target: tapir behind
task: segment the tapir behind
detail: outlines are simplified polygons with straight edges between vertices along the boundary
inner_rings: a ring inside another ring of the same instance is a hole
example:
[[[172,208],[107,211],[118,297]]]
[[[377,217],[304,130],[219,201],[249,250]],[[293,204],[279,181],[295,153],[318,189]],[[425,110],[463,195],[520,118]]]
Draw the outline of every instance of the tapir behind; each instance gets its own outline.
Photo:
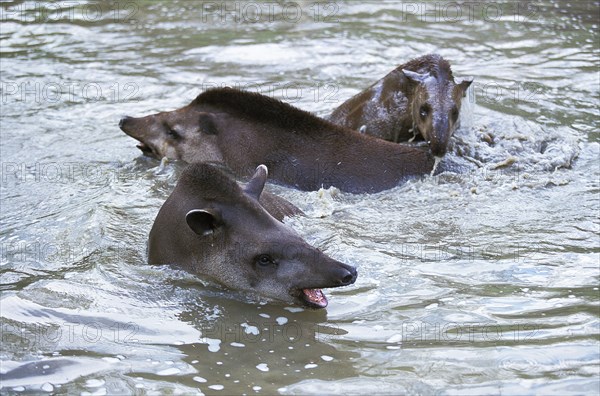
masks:
[[[328,118],[333,123],[356,130],[360,130],[369,135],[394,142],[403,142],[418,138],[427,141],[433,156],[440,157],[445,155],[452,135],[457,128],[462,99],[472,82],[467,80],[456,83],[449,63],[438,54],[428,54],[401,65],[368,88],[354,96],[335,109]]]
[[[270,215],[259,202],[267,177],[267,167],[260,165],[251,179],[245,186],[241,186],[216,166],[204,163],[190,165],[183,172],[174,190],[159,211],[149,236],[148,259],[150,264],[174,264],[190,272],[206,276],[232,289],[248,291],[270,298],[314,308],[327,307],[327,299],[320,289],[348,285],[355,282],[357,275],[356,269],[332,259],[309,245],[291,229]]]
[[[259,94],[228,88],[218,88],[205,91],[188,105],[176,110],[154,114],[138,118],[124,117],[119,124],[123,131],[141,142],[138,146],[145,154],[160,158],[178,159],[187,162],[215,162],[225,164],[239,177],[248,177],[259,164],[264,164],[269,168],[271,180],[303,190],[312,190],[334,186],[344,191],[356,193],[368,192],[372,193],[392,188],[410,179],[430,173],[434,167],[434,158],[428,150],[408,145],[396,144],[362,134],[356,131],[338,126],[278,100]]]

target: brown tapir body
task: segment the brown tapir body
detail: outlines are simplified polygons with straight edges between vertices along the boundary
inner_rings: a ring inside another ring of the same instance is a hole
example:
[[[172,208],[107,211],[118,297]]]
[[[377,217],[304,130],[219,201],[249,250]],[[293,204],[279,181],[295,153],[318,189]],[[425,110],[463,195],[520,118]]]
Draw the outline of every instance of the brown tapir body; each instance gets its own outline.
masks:
[[[166,157],[187,162],[214,162],[226,164],[238,177],[247,177],[257,165],[264,164],[268,166],[273,181],[303,190],[313,190],[334,186],[351,193],[376,192],[392,188],[412,178],[430,173],[434,165],[434,158],[428,150],[408,145],[396,144],[361,134],[351,129],[338,126],[292,106],[260,94],[228,88],[218,88],[205,91],[188,105],[177,110],[159,113],[140,118],[124,117],[119,124],[123,131],[141,142],[138,146],[145,154],[159,158]]]
[[[190,272],[207,276],[232,289],[247,291],[289,303],[293,303],[315,308],[324,308],[328,300],[320,289],[353,284],[357,276],[356,269],[325,256],[322,252],[308,245],[299,235],[269,214],[259,202],[267,177],[267,167],[260,165],[247,185],[241,186],[216,166],[205,163],[189,165],[182,174],[174,190],[159,211],[149,236],[148,251],[149,264],[174,264]]]
[[[441,157],[446,153],[450,138],[457,128],[462,99],[472,81],[455,82],[450,64],[438,54],[428,54],[401,65],[368,88],[354,96],[335,109],[328,118],[331,122],[392,142],[403,142],[418,138],[427,141],[434,156]]]

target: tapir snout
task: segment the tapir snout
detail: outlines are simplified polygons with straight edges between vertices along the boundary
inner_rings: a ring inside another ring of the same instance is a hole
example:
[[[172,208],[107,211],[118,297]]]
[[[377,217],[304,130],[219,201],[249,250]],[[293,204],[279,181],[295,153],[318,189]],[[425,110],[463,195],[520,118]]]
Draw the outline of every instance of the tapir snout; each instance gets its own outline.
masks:
[[[357,276],[357,272],[355,268],[342,263],[337,262],[337,265],[332,272],[332,282],[337,286],[346,286],[352,284],[356,281]]]
[[[128,120],[129,120],[133,117],[125,116],[121,118],[119,122],[119,126],[120,128],[124,128]]]
[[[300,300],[307,306],[315,308],[323,308],[328,305],[328,301],[321,289],[324,288],[330,288],[346,286],[353,284],[357,278],[357,271],[355,268],[326,257],[325,255],[326,260],[315,272],[323,278],[321,282],[314,280],[304,285],[301,284],[296,291],[291,293],[296,300]]]
[[[139,142],[136,146],[146,155],[162,159],[162,153],[158,152],[156,146],[150,142],[153,141],[151,134],[145,122],[145,117],[140,118],[136,118],[128,116],[124,116],[119,121],[119,128],[128,135],[139,141]]]
[[[451,133],[448,117],[439,117],[433,124],[433,130],[430,132],[431,136],[428,136],[428,141],[432,154],[436,157],[442,157],[446,154]]]
[[[345,267],[342,274],[339,279],[339,286],[344,286],[352,284],[356,281],[357,277],[357,270],[353,267],[348,266],[346,265],[342,265]]]

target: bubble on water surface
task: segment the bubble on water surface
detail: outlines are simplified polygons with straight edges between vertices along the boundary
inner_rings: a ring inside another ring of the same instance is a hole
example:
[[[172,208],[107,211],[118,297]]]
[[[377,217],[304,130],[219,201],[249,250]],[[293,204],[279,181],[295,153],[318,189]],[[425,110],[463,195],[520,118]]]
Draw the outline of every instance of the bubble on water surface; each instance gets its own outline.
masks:
[[[261,363],[256,366],[257,369],[263,372],[268,372],[269,370],[269,368],[267,364],[265,363]]]

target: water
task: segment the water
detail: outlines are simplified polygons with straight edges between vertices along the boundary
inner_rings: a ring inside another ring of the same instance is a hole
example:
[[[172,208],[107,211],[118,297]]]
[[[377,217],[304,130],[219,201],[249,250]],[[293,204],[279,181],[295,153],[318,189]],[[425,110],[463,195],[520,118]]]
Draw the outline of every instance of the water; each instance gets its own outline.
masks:
[[[240,3],[158,2],[74,2],[65,3],[3,2],[0,29],[2,101],[1,138],[2,171],[1,270],[2,363],[0,373],[2,393],[160,394],[164,393],[245,394],[598,394],[599,385],[599,253],[598,2],[470,3],[458,9],[455,3],[353,2]],[[326,311],[307,311],[258,300],[220,288],[172,268],[144,266],[146,237],[157,211],[175,184],[182,167],[144,158],[116,125],[123,114],[137,116],[183,106],[206,87],[230,85],[262,92],[322,115],[405,60],[434,51],[451,61],[456,77],[475,77],[450,157],[465,164],[467,171],[416,181],[376,195],[349,195],[332,190],[309,193],[269,186],[307,211],[308,217],[290,219],[287,223],[331,256],[359,267],[359,280],[351,287],[327,291],[331,302]]]

